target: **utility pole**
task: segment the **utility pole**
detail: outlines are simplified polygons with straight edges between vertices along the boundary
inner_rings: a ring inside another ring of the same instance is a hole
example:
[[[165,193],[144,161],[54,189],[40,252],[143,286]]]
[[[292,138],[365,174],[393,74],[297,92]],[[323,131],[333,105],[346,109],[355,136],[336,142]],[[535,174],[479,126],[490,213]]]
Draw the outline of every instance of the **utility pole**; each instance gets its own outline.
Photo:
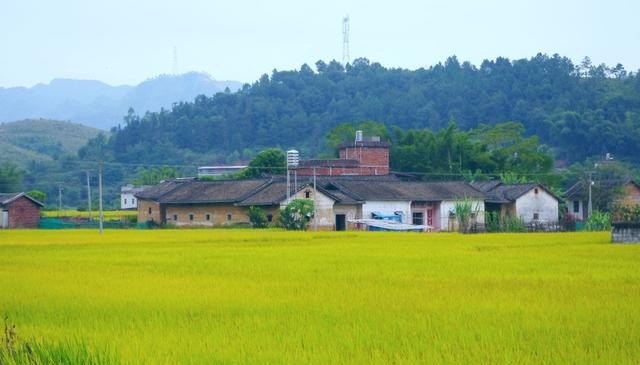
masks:
[[[91,197],[90,178],[89,172],[87,169],[86,174],[87,191],[88,209],[88,217],[89,221],[92,221],[92,206]]]
[[[313,195],[314,209],[314,231],[317,231],[317,205],[316,196],[317,192],[316,185],[316,169],[314,166],[313,171],[313,185],[314,191]]]
[[[61,213],[62,207],[62,196],[63,188],[60,184],[59,186],[59,194],[58,198],[59,202],[58,207],[58,216],[59,218]]]
[[[102,162],[100,162],[99,165],[99,172],[98,176],[99,186],[99,231],[101,235],[103,232],[103,206],[102,185]]]
[[[592,187],[593,183],[592,176],[592,172],[589,172],[588,191],[588,217],[590,217],[592,213]]]

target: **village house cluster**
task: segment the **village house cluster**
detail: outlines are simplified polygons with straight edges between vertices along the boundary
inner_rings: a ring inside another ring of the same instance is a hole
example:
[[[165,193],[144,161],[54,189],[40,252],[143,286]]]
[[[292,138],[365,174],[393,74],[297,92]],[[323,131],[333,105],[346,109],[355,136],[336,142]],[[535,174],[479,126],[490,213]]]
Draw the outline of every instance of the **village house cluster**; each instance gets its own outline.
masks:
[[[496,181],[477,183],[404,181],[389,171],[389,144],[376,137],[363,137],[360,132],[355,141],[340,146],[340,158],[325,160],[303,160],[291,167],[296,177],[294,184],[283,176],[251,180],[223,180],[205,181],[197,179],[179,179],[166,181],[135,194],[138,206],[138,221],[179,226],[219,226],[249,224],[248,209],[252,206],[260,207],[265,211],[270,222],[275,222],[281,209],[294,199],[309,199],[315,201],[316,211],[313,224],[319,229],[332,230],[361,229],[361,224],[373,220],[390,220],[407,225],[423,226],[430,231],[450,231],[456,229],[455,204],[463,199],[475,207],[474,221],[484,222],[484,212],[495,212],[501,216],[520,217],[525,224],[558,221],[559,198],[541,184],[506,184]]]

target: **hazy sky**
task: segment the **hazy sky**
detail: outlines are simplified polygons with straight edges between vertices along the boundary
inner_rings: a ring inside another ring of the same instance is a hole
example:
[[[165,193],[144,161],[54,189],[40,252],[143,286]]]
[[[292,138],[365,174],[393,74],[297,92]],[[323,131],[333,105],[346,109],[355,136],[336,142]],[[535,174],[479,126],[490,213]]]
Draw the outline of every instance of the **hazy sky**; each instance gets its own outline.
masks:
[[[487,0],[483,1],[407,0],[384,1],[336,0],[312,1],[290,0],[201,0],[162,1],[112,0],[95,1],[89,0],[0,0],[0,87],[29,86],[56,78],[96,79],[112,84],[135,84],[147,78],[172,71],[174,45],[177,49],[179,71],[205,71],[220,80],[229,79],[250,82],[273,70],[298,69],[304,62],[313,66],[318,59],[342,61],[342,18],[347,13],[351,18],[350,47],[351,58],[364,57],[388,67],[417,68],[430,66],[454,54],[477,65],[484,59],[497,57],[528,58],[539,52],[568,56],[577,63],[585,56],[590,56],[594,63],[623,64],[628,71],[640,69],[640,0]]]

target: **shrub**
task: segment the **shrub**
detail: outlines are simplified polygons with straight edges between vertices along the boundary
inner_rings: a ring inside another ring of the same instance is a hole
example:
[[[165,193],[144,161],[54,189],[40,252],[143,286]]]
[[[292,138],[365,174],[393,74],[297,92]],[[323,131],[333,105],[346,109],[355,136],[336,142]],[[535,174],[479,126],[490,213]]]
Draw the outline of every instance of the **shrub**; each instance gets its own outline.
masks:
[[[279,217],[279,225],[288,230],[302,230],[306,229],[314,213],[314,205],[313,201],[305,199],[294,199],[283,209]]]
[[[588,218],[585,223],[585,229],[588,231],[605,231],[611,229],[611,216],[609,213],[597,211],[593,211],[591,215]]]
[[[251,206],[248,211],[249,220],[253,228],[265,228],[268,226],[268,222],[266,214],[263,209],[259,208],[260,207]]]

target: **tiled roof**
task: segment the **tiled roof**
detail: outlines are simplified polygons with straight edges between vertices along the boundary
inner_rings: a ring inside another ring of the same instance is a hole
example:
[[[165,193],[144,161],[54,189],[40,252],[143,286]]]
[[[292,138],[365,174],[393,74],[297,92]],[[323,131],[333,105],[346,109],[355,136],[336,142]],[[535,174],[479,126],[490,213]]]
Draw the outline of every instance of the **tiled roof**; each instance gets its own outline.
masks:
[[[536,188],[541,188],[554,197],[559,200],[561,200],[542,185],[538,183],[508,184],[503,184],[498,181],[492,180],[493,181],[476,182],[472,183],[473,186],[480,190],[484,191],[487,197],[485,201],[492,203],[508,203],[513,202],[526,193]]]
[[[402,181],[390,176],[342,176],[338,177],[319,177],[316,181],[318,191],[330,197],[340,204],[357,204],[367,201],[438,201],[468,198],[485,200],[485,194],[466,182],[410,182]],[[249,180],[223,180],[211,181],[189,180],[176,180],[164,182],[136,195],[139,199],[146,199],[168,204],[225,203],[231,203],[244,206],[257,205],[276,205],[286,199],[286,181],[282,176],[269,179]],[[298,177],[297,184],[298,190],[313,183],[313,177]],[[292,194],[295,193],[292,180]]]
[[[45,205],[41,202],[29,196],[22,192],[20,193],[0,193],[0,206],[8,205],[9,204],[19,198],[23,196],[30,200],[41,207]]]
[[[565,193],[566,199],[575,200],[586,200],[588,197],[588,191],[586,181],[580,180],[570,187]],[[594,180],[593,187],[597,189],[604,190],[610,190],[622,187],[628,184],[634,184],[640,188],[640,185],[633,180],[615,179],[610,180]]]
[[[235,203],[245,199],[270,182],[267,180],[263,179],[261,180],[234,180],[204,181],[194,180],[182,185],[178,188],[173,190],[162,196],[159,200],[160,203]]]

